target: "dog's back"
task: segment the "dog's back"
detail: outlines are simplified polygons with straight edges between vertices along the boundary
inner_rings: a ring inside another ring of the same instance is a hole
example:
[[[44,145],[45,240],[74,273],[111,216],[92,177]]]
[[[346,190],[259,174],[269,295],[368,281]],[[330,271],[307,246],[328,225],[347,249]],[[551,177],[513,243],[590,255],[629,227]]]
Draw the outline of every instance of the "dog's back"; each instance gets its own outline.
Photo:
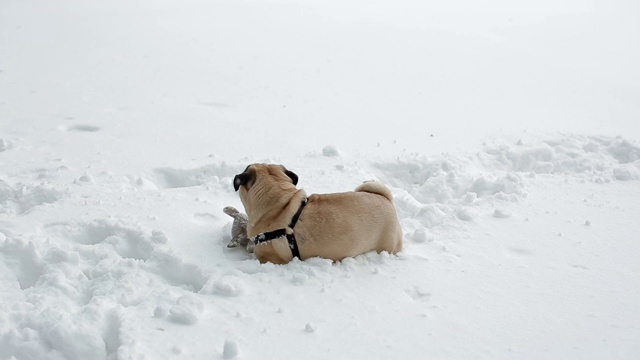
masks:
[[[392,195],[390,191],[384,184],[377,182],[366,182],[357,187],[354,192],[314,195],[310,195],[308,204],[302,215],[300,225],[295,228],[296,233],[302,240],[301,248],[307,257],[316,256],[338,260],[348,256],[353,256],[374,250],[378,252],[385,251],[392,253],[398,253],[402,248],[402,232],[392,200]],[[313,219],[310,223],[307,219]]]

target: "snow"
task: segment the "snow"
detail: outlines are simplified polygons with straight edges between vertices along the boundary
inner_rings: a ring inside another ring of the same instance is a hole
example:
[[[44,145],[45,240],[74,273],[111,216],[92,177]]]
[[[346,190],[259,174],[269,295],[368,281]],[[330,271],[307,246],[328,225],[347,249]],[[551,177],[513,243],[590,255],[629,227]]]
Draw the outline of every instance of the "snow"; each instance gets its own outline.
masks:
[[[228,340],[224,342],[223,354],[223,358],[226,359],[232,359],[238,357],[239,351],[239,350],[237,342]]]
[[[637,359],[640,355],[640,261],[640,121],[640,32],[635,1],[544,1],[535,3],[379,1],[213,0],[110,2],[0,0],[0,359],[294,359],[420,359],[424,358]],[[243,209],[232,185],[233,176],[255,161],[281,163],[301,177],[299,185],[309,193],[347,191],[373,178],[390,185],[404,233],[404,249],[399,255],[368,253],[336,263],[316,258],[280,266],[260,263],[242,247],[228,248],[232,219],[221,210],[228,205]]]

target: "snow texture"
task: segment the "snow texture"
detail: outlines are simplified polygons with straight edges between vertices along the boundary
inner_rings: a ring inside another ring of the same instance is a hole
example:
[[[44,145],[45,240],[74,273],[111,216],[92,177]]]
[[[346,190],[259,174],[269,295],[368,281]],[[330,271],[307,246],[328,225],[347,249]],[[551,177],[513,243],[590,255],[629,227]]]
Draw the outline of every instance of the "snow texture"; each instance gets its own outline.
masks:
[[[410,1],[181,1],[35,2],[7,0],[0,2],[0,318],[0,359],[38,360],[85,359],[426,359],[640,359],[640,240],[640,120],[639,94],[640,32],[631,2],[539,2],[519,5],[497,1],[441,3]],[[299,185],[310,194],[352,190],[365,180],[376,179],[389,185],[404,233],[404,250],[397,255],[368,253],[338,262],[315,258],[282,265],[260,264],[244,246],[228,248],[234,221],[222,211],[227,205],[244,212],[231,180],[253,162],[281,163],[300,176]]]

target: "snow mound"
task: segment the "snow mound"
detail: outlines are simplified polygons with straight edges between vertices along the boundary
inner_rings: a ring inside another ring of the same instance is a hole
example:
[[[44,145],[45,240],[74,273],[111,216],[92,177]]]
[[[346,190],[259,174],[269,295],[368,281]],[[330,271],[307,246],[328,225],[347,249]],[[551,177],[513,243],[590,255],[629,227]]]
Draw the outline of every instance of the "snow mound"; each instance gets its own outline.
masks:
[[[548,174],[581,175],[594,181],[629,180],[638,180],[640,165],[640,148],[619,137],[589,137],[573,135],[551,140],[547,140],[540,143],[525,144],[522,140],[513,145],[488,146],[478,155],[487,166],[508,171],[541,174]]]
[[[210,278],[200,291],[200,293],[205,294],[215,294],[226,297],[237,297],[245,293],[245,286],[240,278],[233,276],[228,275],[218,279],[213,280],[213,278]]]
[[[174,322],[189,325],[193,325],[198,321],[204,310],[204,305],[201,300],[193,296],[185,295],[178,299],[175,305],[173,305],[169,311],[169,319]]]
[[[25,184],[19,183],[13,187],[6,182],[0,179],[0,213],[9,216],[22,214],[37,206],[54,203],[59,200],[65,197],[66,192],[59,190],[52,186],[46,183],[38,184]]]
[[[527,183],[535,180],[536,175],[565,175],[584,181],[603,183],[619,180],[640,180],[640,148],[621,138],[601,137],[587,137],[575,135],[568,135],[555,139],[536,141],[526,144],[521,140],[512,145],[506,144],[488,145],[476,154],[444,154],[433,156],[410,154],[391,161],[373,163],[374,170],[380,179],[394,188],[395,204],[406,228],[416,231],[451,225],[457,220],[466,222],[474,220],[479,214],[477,209],[486,204],[496,204],[501,207],[489,214],[497,218],[510,218],[509,203],[520,201],[527,196]],[[422,235],[415,235],[415,239],[421,239]]]
[[[336,146],[332,145],[327,145],[329,146],[325,146],[322,150],[322,155],[326,157],[340,157],[340,151]]]
[[[239,347],[238,343],[232,340],[226,340],[223,347],[223,358],[226,359],[233,359],[239,356]]]
[[[203,312],[204,303],[193,294],[201,289],[209,279],[209,274],[196,265],[190,264],[166,249],[167,237],[161,230],[146,230],[142,226],[112,219],[97,219],[90,222],[59,222],[45,225],[40,236],[32,240],[0,233],[0,261],[2,272],[0,283],[18,285],[5,287],[4,297],[12,302],[0,304],[0,314],[10,314],[11,320],[0,317],[0,349],[0,356],[8,355],[21,358],[58,359],[105,359],[117,351],[125,353],[130,339],[118,313],[129,307],[147,307],[149,314],[177,324],[190,325],[197,323]],[[42,237],[51,240],[43,242]]]

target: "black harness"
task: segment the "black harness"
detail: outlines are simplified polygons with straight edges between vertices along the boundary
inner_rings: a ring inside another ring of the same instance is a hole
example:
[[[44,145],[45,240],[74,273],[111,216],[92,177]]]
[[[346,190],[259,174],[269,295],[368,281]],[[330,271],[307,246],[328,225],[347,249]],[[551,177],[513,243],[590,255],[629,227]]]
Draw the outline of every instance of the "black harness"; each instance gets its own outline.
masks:
[[[290,222],[287,228],[278,229],[273,231],[261,233],[254,236],[250,239],[257,245],[282,237],[286,237],[293,256],[294,257],[300,258],[300,255],[297,243],[293,229],[298,221],[301,214],[305,206],[307,205],[308,199],[304,198],[298,210]]]

